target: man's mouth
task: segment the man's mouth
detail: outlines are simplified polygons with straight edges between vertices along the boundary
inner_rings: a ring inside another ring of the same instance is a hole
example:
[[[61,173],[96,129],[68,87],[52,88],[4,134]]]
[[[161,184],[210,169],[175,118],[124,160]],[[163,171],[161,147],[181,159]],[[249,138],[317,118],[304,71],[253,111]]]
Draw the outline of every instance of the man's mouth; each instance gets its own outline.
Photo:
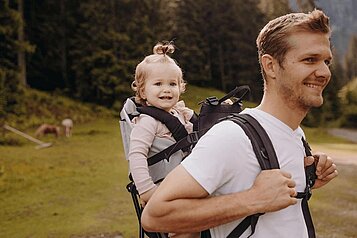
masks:
[[[304,84],[304,85],[310,88],[317,89],[322,89],[323,87],[323,85],[319,84],[305,83]]]

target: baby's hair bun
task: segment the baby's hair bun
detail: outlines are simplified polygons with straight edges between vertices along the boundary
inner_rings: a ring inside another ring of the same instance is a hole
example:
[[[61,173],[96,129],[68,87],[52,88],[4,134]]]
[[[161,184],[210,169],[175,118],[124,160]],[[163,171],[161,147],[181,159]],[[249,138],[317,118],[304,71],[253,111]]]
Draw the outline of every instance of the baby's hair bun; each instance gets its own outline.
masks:
[[[137,90],[137,86],[135,81],[134,80],[131,84],[131,87],[134,92],[138,91]]]
[[[175,47],[172,41],[168,41],[170,42],[160,42],[155,45],[153,49],[153,53],[156,54],[161,54],[165,55],[169,53],[171,53],[171,54],[175,51]]]

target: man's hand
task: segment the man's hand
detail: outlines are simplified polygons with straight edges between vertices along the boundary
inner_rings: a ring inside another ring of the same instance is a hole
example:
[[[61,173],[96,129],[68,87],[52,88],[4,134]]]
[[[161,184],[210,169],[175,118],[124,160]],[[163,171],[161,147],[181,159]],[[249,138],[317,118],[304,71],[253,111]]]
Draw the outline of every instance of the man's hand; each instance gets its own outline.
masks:
[[[316,164],[316,172],[317,178],[313,187],[314,188],[319,188],[323,186],[333,179],[338,176],[338,173],[336,165],[335,165],[330,157],[323,153],[319,152],[318,152],[312,156],[309,156],[305,157],[305,167],[314,163]]]
[[[295,188],[296,184],[292,178],[291,174],[277,169],[272,170],[265,170],[260,173],[257,177],[251,189],[250,189],[253,193],[252,198],[262,206],[261,208],[258,208],[258,211],[263,213],[266,212],[272,212],[277,211],[292,205],[296,204],[297,200],[295,197],[297,193]]]

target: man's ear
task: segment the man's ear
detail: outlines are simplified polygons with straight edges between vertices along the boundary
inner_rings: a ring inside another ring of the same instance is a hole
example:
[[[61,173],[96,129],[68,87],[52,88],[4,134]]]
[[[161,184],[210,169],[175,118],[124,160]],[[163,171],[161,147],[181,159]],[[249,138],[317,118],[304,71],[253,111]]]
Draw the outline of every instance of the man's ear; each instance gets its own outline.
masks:
[[[276,77],[276,71],[277,69],[276,64],[278,63],[275,58],[268,54],[264,54],[261,59],[261,63],[264,71],[266,75],[270,78],[275,79]]]

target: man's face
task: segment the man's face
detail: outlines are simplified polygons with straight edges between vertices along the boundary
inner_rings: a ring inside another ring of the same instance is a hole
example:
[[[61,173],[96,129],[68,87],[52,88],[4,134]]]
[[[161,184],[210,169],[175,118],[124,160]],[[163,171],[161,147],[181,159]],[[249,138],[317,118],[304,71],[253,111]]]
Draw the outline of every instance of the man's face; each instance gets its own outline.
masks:
[[[291,34],[288,39],[291,48],[287,53],[281,67],[278,67],[277,76],[276,80],[277,80],[278,93],[284,98],[282,98],[292,109],[300,108],[305,110],[314,107],[318,107],[322,105],[323,101],[322,92],[329,82],[331,75],[329,65],[332,59],[332,54],[330,48],[329,34],[305,32],[297,32]]]

